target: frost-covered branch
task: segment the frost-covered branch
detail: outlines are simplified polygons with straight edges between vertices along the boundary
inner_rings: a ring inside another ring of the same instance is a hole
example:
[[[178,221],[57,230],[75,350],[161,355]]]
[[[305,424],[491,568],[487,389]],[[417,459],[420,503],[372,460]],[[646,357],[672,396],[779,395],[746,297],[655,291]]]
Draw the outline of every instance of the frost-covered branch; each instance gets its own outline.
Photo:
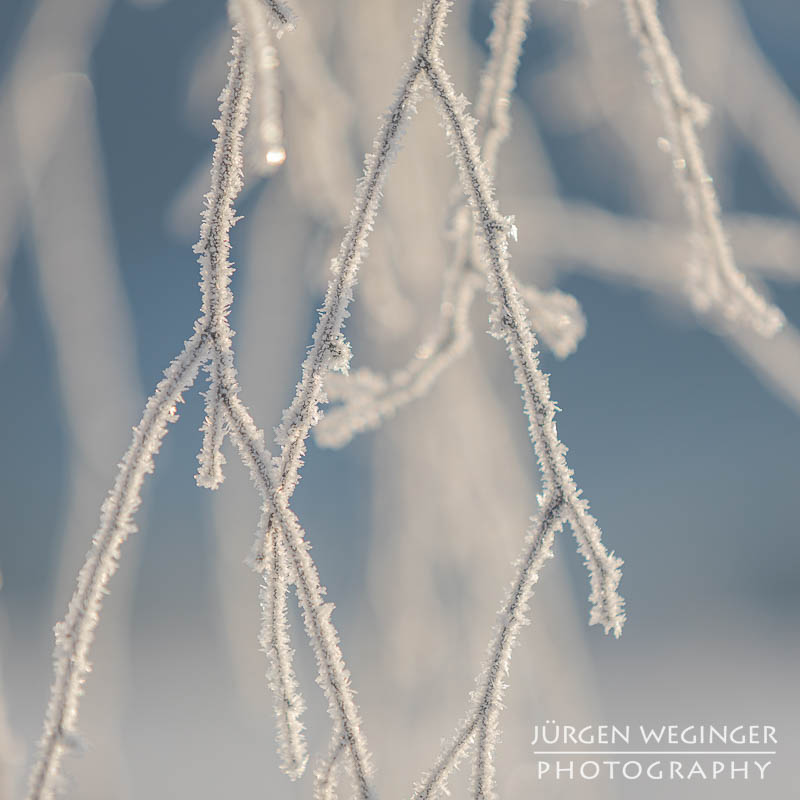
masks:
[[[731,246],[721,220],[720,205],[697,134],[697,126],[703,123],[708,112],[704,104],[685,87],[680,65],[658,17],[655,0],[623,0],[631,32],[637,42],[662,114],[668,138],[662,141],[671,154],[676,177],[692,227],[692,241],[695,253],[692,269],[692,300],[701,312],[716,306],[729,322],[746,322],[763,336],[770,337],[780,330],[784,322],[783,313],[752,288],[735,263]]]
[[[528,532],[522,554],[516,564],[516,575],[507,597],[498,614],[498,620],[486,663],[471,697],[471,709],[455,735],[439,756],[434,766],[415,789],[414,800],[428,800],[445,791],[447,779],[474,742],[476,747],[472,780],[474,798],[493,797],[493,753],[497,737],[497,721],[502,705],[502,698],[512,650],[519,630],[527,621],[525,616],[532,591],[544,562],[552,556],[552,545],[555,532],[561,527],[564,502],[562,495],[554,495],[545,505],[541,515]]]
[[[224,384],[233,377],[233,359],[231,334],[227,319],[233,297],[229,287],[233,269],[229,260],[230,250],[229,232],[236,221],[233,202],[242,187],[242,135],[247,117],[252,90],[252,76],[244,38],[238,34],[235,38],[227,83],[220,96],[220,118],[215,123],[218,133],[215,143],[211,171],[211,189],[206,195],[206,205],[203,212],[200,241],[194,246],[201,266],[202,316],[201,325],[208,330],[215,343],[209,368],[210,384],[206,399],[206,415],[202,429],[204,433],[197,480],[199,485],[214,489],[223,481],[221,447],[224,436],[220,393]]]
[[[472,209],[475,226],[482,240],[483,256],[489,280],[489,297],[493,310],[490,318],[491,334],[505,342],[515,368],[515,377],[522,390],[531,438],[538,456],[546,497],[554,493],[563,496],[568,516],[590,572],[592,610],[590,620],[619,635],[624,621],[623,602],[617,592],[622,562],[607,551],[602,543],[600,530],[575,484],[565,458],[566,449],[557,436],[554,419],[555,405],[550,396],[548,378],[539,369],[535,337],[531,328],[527,310],[508,265],[508,236],[514,232],[513,220],[500,215],[495,199],[491,179],[481,159],[474,133],[474,121],[466,116],[466,98],[456,96],[448,76],[440,62],[435,60],[426,67],[426,75],[439,105],[462,180],[463,189]]]
[[[276,483],[272,471],[272,458],[264,445],[263,432],[258,429],[235,391],[229,393],[226,387],[221,393],[221,400],[231,434],[245,464],[250,470],[252,479],[264,499],[263,516],[271,518],[282,540],[286,556],[286,563],[302,609],[306,630],[315,653],[319,671],[318,681],[327,695],[330,715],[342,731],[358,796],[364,800],[372,796],[369,781],[371,769],[347,669],[342,655],[337,633],[330,618],[334,604],[323,601],[325,591],[320,582],[316,567],[308,551],[309,546],[297,519],[288,506],[288,498]]]
[[[267,656],[269,668],[267,674],[269,686],[273,693],[275,712],[278,725],[277,737],[282,770],[294,780],[303,774],[308,758],[302,723],[300,718],[306,706],[300,693],[292,661],[293,651],[290,643],[287,610],[287,580],[283,545],[275,535],[270,542],[270,556],[265,569],[264,580],[260,592],[262,615],[261,646]]]
[[[95,535],[86,561],[79,574],[77,586],[64,620],[55,626],[54,680],[39,747],[39,756],[31,773],[28,800],[46,800],[54,796],[61,761],[65,752],[77,742],[76,723],[82,686],[91,667],[89,655],[107,586],[117,568],[121,545],[135,529],[133,518],[141,502],[140,492],[145,476],[154,469],[154,458],[167,431],[167,423],[177,419],[176,405],[195,379],[199,368],[210,352],[210,335],[199,326],[181,353],[171,364],[146,405],[142,420],[134,430],[132,443],[122,460],[116,481],[102,507],[100,527]]]
[[[504,606],[499,615],[495,641],[491,649],[484,677],[484,687],[477,704],[476,753],[473,774],[473,793],[475,798],[493,797],[494,777],[493,755],[498,734],[497,726],[510,660],[511,651],[520,628],[527,621],[525,617],[530,595],[544,561],[552,557],[552,544],[555,532],[562,526],[561,514],[563,505],[563,497],[557,493],[545,504],[541,519],[537,520],[533,530],[529,532],[525,551],[517,565],[517,576]]]

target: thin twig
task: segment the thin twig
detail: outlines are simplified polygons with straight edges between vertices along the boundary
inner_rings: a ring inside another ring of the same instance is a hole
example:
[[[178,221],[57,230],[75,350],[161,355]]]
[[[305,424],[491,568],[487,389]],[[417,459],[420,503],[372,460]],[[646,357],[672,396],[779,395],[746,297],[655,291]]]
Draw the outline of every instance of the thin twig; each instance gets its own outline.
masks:
[[[167,423],[178,418],[174,407],[194,381],[201,365],[210,354],[210,336],[199,327],[179,355],[171,364],[146,405],[142,420],[134,430],[132,443],[122,460],[116,481],[102,508],[100,526],[94,537],[88,557],[78,576],[78,583],[64,620],[55,626],[54,679],[39,746],[39,756],[31,772],[28,800],[48,800],[54,796],[61,761],[65,752],[77,738],[75,727],[83,682],[91,668],[89,655],[107,586],[117,568],[121,545],[135,529],[133,518],[141,502],[140,492],[146,474],[154,470],[154,458],[167,431]]]
[[[231,334],[227,319],[233,297],[229,286],[233,270],[230,260],[230,230],[236,221],[233,203],[242,186],[242,134],[247,118],[252,89],[252,76],[244,37],[238,33],[234,40],[228,80],[220,96],[220,118],[215,124],[219,133],[215,141],[211,172],[211,189],[206,195],[206,206],[203,212],[200,240],[194,248],[201,266],[202,324],[211,334],[215,344],[209,368],[210,384],[206,399],[206,415],[202,429],[204,433],[202,449],[198,459],[200,466],[196,478],[199,485],[214,489],[223,481],[221,444],[224,438],[222,410],[219,397],[223,385],[231,381],[234,369]]]
[[[542,514],[528,532],[523,552],[516,565],[516,575],[507,597],[498,613],[498,620],[485,666],[477,681],[477,688],[472,694],[471,710],[453,738],[440,754],[434,766],[415,790],[413,800],[429,800],[445,790],[447,779],[475,739],[477,744],[473,774],[474,797],[484,797],[491,794],[492,768],[492,752],[497,736],[497,721],[512,649],[516,641],[519,628],[524,624],[528,602],[542,565],[552,554],[552,544],[555,532],[562,525],[563,497],[556,495],[546,504]]]
[[[278,728],[277,736],[282,769],[293,780],[302,776],[308,757],[302,724],[300,718],[305,708],[293,667],[286,603],[287,597],[287,580],[283,547],[277,536],[271,540],[271,557],[264,573],[264,579],[260,592],[263,622],[260,637],[261,646],[267,656],[269,665],[267,676],[273,695]]]

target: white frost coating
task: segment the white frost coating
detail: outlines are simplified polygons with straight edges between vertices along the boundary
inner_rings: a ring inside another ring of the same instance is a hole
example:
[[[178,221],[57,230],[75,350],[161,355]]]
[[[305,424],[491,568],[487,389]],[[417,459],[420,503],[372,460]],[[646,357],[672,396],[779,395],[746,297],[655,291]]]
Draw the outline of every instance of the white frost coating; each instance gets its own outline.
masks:
[[[448,367],[468,350],[472,339],[468,323],[469,314],[479,283],[480,257],[474,265],[470,250],[473,230],[467,209],[462,207],[455,215],[453,228],[454,250],[445,275],[437,330],[420,347],[406,366],[384,378],[361,370],[348,379],[332,376],[326,385],[329,400],[342,400],[342,405],[327,410],[315,433],[315,439],[320,446],[341,448],[357,434],[375,429],[409,403],[424,396]],[[494,26],[489,39],[490,55],[483,73],[476,109],[479,120],[488,126],[484,141],[484,152],[489,171],[493,173],[500,146],[511,131],[509,109],[528,17],[529,0],[498,0],[493,14]],[[559,335],[545,337],[559,357],[566,357],[583,335],[565,330]],[[549,327],[556,322],[551,315],[543,315],[543,323]]]
[[[309,640],[315,653],[319,671],[317,681],[327,696],[330,714],[334,722],[342,731],[351,772],[360,799],[367,800],[373,796],[369,781],[372,770],[350,681],[350,677],[342,655],[337,632],[330,618],[334,604],[324,602],[325,589],[320,583],[316,567],[308,551],[309,547],[296,517],[289,507],[287,496],[277,484],[272,472],[272,459],[264,444],[263,431],[258,429],[236,393],[223,391],[221,399],[231,434],[240,451],[243,462],[249,467],[253,481],[264,499],[263,518],[272,520],[285,551],[287,573],[295,586]]]
[[[233,268],[230,262],[230,231],[236,221],[233,203],[242,186],[242,133],[246,124],[252,89],[252,73],[250,69],[244,39],[237,29],[226,84],[220,96],[220,117],[214,124],[218,132],[214,145],[211,172],[211,190],[206,194],[199,241],[194,247],[201,269],[202,311],[201,325],[208,330],[215,344],[209,366],[210,384],[206,397],[206,415],[202,428],[204,434],[202,449],[198,457],[200,465],[196,478],[198,485],[215,490],[224,479],[222,468],[224,460],[221,450],[224,434],[220,394],[222,386],[235,379],[231,334],[227,319],[233,297],[229,286]]]
[[[699,311],[717,308],[727,321],[747,323],[762,336],[771,337],[780,330],[784,323],[783,313],[752,288],[735,263],[731,246],[722,224],[720,205],[698,138],[696,126],[704,121],[708,110],[684,85],[680,65],[658,17],[655,0],[623,0],[631,32],[637,42],[660,108],[668,138],[661,143],[671,153],[676,178],[691,222],[694,257],[691,267],[691,294],[693,302]]]
[[[266,8],[262,0],[233,0],[231,7],[234,18],[241,27],[247,44],[247,54],[254,77],[254,95],[258,112],[257,132],[263,153],[257,164],[259,174],[266,174],[274,171],[284,163],[286,157],[282,116],[281,95],[278,77],[279,58],[272,40],[274,34],[267,19],[274,20],[274,13]]]
[[[541,519],[536,520],[533,529],[529,531],[524,551],[516,565],[517,573],[507,599],[499,614],[499,619],[490,653],[479,694],[475,698],[477,715],[476,738],[476,750],[472,781],[473,796],[477,799],[495,798],[493,757],[498,737],[498,720],[508,673],[511,653],[521,626],[528,623],[526,616],[529,599],[543,563],[552,556],[552,545],[555,532],[562,527],[563,497],[557,493],[545,506]]]
[[[39,747],[39,755],[30,777],[28,800],[46,800],[54,796],[62,758],[70,743],[78,740],[75,726],[83,683],[91,668],[89,654],[107,585],[117,568],[121,545],[135,529],[133,517],[141,502],[140,492],[145,476],[154,469],[154,458],[167,431],[167,423],[177,420],[176,405],[195,379],[200,366],[209,353],[210,345],[207,333],[197,325],[194,335],[185,344],[183,351],[170,365],[146,405],[142,419],[134,430],[132,443],[122,460],[115,483],[102,507],[100,525],[85,563],[79,574],[77,585],[64,620],[55,625],[54,680]]]
[[[447,791],[446,784],[449,776],[474,743],[476,748],[472,778],[473,798],[493,798],[493,754],[498,735],[498,721],[511,655],[520,627],[528,622],[526,615],[529,600],[543,563],[552,556],[552,545],[555,533],[561,528],[564,502],[562,495],[556,495],[546,504],[542,514],[534,523],[527,533],[523,551],[515,565],[516,573],[509,592],[497,616],[497,622],[484,668],[471,695],[471,707],[467,717],[460,725],[455,735],[443,749],[433,767],[415,788],[413,800],[427,800]]]
[[[307,749],[300,717],[306,708],[300,693],[292,662],[293,652],[290,642],[286,600],[287,592],[285,558],[282,545],[278,537],[273,537],[270,543],[271,557],[266,561],[264,579],[260,592],[262,612],[262,624],[260,642],[268,661],[267,680],[273,695],[277,726],[278,753],[281,760],[281,769],[294,781],[304,773],[308,757]]]
[[[491,334],[505,341],[515,369],[515,378],[521,387],[531,436],[539,461],[546,498],[556,494],[563,496],[566,510],[590,573],[591,624],[602,624],[606,632],[613,630],[618,637],[624,622],[623,602],[617,591],[622,561],[605,550],[598,525],[588,511],[588,503],[581,498],[565,458],[566,448],[558,439],[554,418],[555,406],[550,396],[548,378],[539,369],[535,339],[524,303],[508,266],[508,238],[513,232],[513,219],[500,216],[494,196],[491,178],[482,162],[473,129],[475,125],[466,114],[464,96],[456,96],[450,81],[440,62],[434,60],[426,69],[426,74],[439,106],[462,180],[463,188],[473,212],[475,226],[481,238],[484,261],[489,280],[489,299],[493,308],[490,318]]]

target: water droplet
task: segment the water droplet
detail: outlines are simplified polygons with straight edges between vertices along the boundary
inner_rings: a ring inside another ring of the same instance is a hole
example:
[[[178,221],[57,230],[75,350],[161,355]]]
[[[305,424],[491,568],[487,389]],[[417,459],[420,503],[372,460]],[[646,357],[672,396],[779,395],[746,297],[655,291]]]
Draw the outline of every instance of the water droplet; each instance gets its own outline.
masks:
[[[284,163],[286,156],[286,150],[282,147],[276,147],[268,150],[266,154],[266,161],[269,166],[277,167]]]

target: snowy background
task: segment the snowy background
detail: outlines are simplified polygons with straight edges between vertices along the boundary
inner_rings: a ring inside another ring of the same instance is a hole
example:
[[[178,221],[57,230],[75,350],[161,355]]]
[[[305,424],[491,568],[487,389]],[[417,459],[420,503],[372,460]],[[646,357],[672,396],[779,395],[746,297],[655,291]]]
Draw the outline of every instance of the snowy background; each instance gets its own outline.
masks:
[[[512,112],[515,132],[499,157],[498,196],[502,211],[515,214],[521,237],[511,264],[523,280],[575,294],[587,319],[587,336],[566,361],[543,354],[572,467],[610,546],[625,560],[622,586],[629,618],[619,642],[588,626],[587,577],[566,531],[544,572],[513,668],[497,776],[501,797],[786,798],[800,787],[793,756],[800,742],[797,710],[800,429],[800,223],[800,7],[792,0],[671,0],[660,5],[690,86],[715,110],[703,139],[740,263],[786,312],[789,330],[767,344],[739,332],[714,332],[692,314],[680,287],[687,254],[684,216],[667,157],[656,146],[662,123],[616,0],[535,2]],[[193,254],[229,40],[222,1],[5,0],[0,11],[0,491],[2,495],[0,624],[1,758],[22,785],[39,731],[51,675],[52,624],[62,616],[117,463],[147,395],[188,334],[199,307],[198,268]],[[482,298],[472,314],[476,345],[429,393],[379,430],[336,452],[311,446],[294,506],[311,540],[353,675],[383,797],[405,796],[460,719],[538,489],[538,476],[507,357],[489,336]],[[193,484],[203,408],[195,390],[165,442],[101,623],[81,716],[88,752],[66,763],[71,797],[98,798],[310,797],[309,778],[292,785],[279,771],[258,631],[257,579],[243,564],[258,517],[258,499],[232,451],[225,485],[215,496]],[[271,178],[249,172],[234,239],[237,346],[244,400],[267,431],[290,400],[363,153],[394,90],[409,45],[414,0],[304,2],[297,31],[280,41],[288,159]],[[357,365],[399,366],[434,324],[447,245],[442,235],[455,171],[429,101],[416,119],[394,170],[348,328]],[[544,720],[572,723],[774,724],[779,749],[765,783],[539,783],[529,739]],[[490,3],[458,1],[449,24],[445,57],[459,89],[474,97],[490,24]],[[299,625],[295,637],[313,753],[324,750],[328,734],[311,658]]]

